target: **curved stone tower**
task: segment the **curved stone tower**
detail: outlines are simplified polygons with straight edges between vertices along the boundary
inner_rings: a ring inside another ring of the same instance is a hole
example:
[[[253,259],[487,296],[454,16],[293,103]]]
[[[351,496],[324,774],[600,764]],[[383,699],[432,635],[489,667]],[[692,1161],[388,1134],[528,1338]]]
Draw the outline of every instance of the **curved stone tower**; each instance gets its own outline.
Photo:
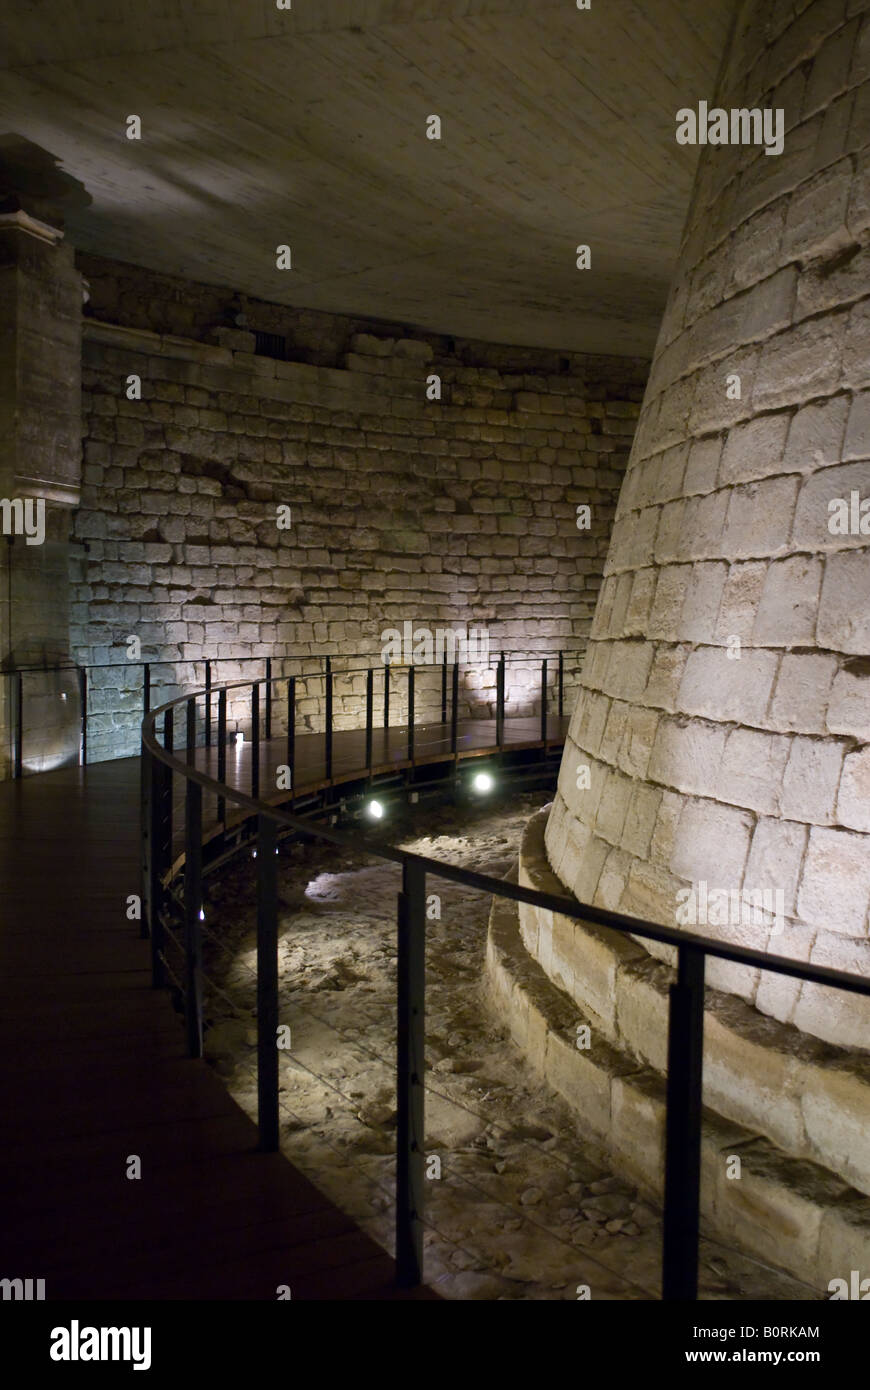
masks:
[[[783,152],[767,153],[764,144],[710,145],[703,151],[687,225],[618,508],[608,558],[546,840],[548,861],[563,885],[583,901],[849,971],[870,973],[870,102],[870,5],[867,0],[745,0],[711,107],[779,109],[785,114]],[[870,1049],[869,1001],[760,972],[709,962],[708,982],[830,1044]]]

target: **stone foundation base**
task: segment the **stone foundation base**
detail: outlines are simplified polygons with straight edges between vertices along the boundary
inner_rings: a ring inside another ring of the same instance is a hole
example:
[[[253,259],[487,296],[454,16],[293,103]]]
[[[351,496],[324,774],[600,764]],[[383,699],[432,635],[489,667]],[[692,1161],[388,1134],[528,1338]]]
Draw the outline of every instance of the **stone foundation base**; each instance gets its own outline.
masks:
[[[518,905],[495,899],[490,919],[486,967],[487,998],[533,1067],[576,1112],[589,1141],[608,1150],[614,1166],[659,1201],[663,1196],[665,1100],[665,1081],[659,1070],[606,1039],[596,1020],[557,987],[528,952],[521,933]],[[806,1281],[824,1298],[832,1278],[848,1278],[852,1268],[870,1274],[870,1199],[837,1175],[818,1164],[787,1153],[756,1127],[748,1128],[705,1106],[702,1148],[702,1215],[718,1235]],[[577,1048],[578,1028],[585,1024],[592,1029],[589,1049]],[[732,1160],[740,1159],[740,1177],[727,1176],[736,1167]]]

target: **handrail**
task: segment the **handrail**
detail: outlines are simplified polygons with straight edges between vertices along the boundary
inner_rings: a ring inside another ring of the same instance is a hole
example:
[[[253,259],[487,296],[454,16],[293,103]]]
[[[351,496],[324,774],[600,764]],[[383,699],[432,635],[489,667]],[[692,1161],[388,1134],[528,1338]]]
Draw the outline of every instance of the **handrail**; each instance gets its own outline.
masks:
[[[186,970],[185,1007],[190,1055],[202,1056],[201,909],[203,790],[257,816],[258,1119],[262,1148],[274,1150],[279,1146],[277,1028],[277,879],[274,855],[279,826],[402,865],[402,890],[398,896],[397,1163],[396,1245],[399,1282],[408,1287],[422,1280],[423,1122],[426,878],[431,875],[550,912],[677,948],[677,976],[669,995],[662,1293],[664,1299],[697,1299],[705,957],[709,956],[870,997],[868,978],[683,931],[485,875],[312,821],[246,792],[194,767],[197,700],[217,695],[225,713],[227,688],[183,695],[149,712],[142,721],[144,876],[145,924],[151,937],[154,984],[163,983],[161,916],[171,861],[172,774],[185,778],[184,898]],[[175,708],[185,705],[188,739],[183,760],[172,747]],[[161,715],[170,740],[166,748],[157,739],[156,722]],[[253,681],[252,690],[286,680],[283,676]],[[499,681],[500,706],[496,727],[504,725],[503,682]],[[370,760],[371,702],[369,698],[366,749]],[[372,776],[371,762],[357,772],[361,780]]]
[[[212,667],[222,664],[265,664],[267,681],[271,676],[272,662],[295,663],[297,677],[307,680],[371,672],[373,656],[369,653],[341,653],[340,658],[328,653],[311,653],[301,656],[266,657],[260,656],[233,656],[187,659],[178,657],[152,660],[129,660],[100,663],[60,663],[16,666],[0,672],[14,680],[16,709],[13,763],[13,777],[20,778],[23,774],[25,676],[74,671],[78,677],[80,708],[80,764],[88,762],[89,672],[110,670],[125,671],[142,670],[142,712],[147,715],[151,707],[152,668],[203,666],[206,692],[212,689]],[[563,714],[565,658],[582,659],[584,648],[542,648],[531,653],[504,648],[484,662],[468,663],[496,670],[497,682],[501,680],[500,709],[504,707],[504,673],[506,660],[511,659],[513,665],[540,662],[542,671],[542,722],[546,713],[546,688],[548,657],[555,654],[558,661],[558,673],[555,683],[559,716]],[[450,662],[445,652],[442,660],[430,663],[391,661],[383,662],[384,672],[411,672],[422,666],[441,675],[442,722],[446,722],[447,696],[447,671],[452,664],[456,674],[456,661]],[[388,726],[390,693],[388,678],[384,693],[384,725]],[[299,663],[312,663],[326,668],[313,671],[298,670]],[[267,730],[271,722],[271,707],[267,696],[266,717]],[[247,686],[250,682],[240,681],[225,689],[230,690]],[[331,664],[336,659],[342,660],[343,668],[333,670]],[[358,668],[343,664],[357,659],[364,663]],[[327,682],[327,701],[332,698]],[[456,691],[454,687],[454,711],[456,707]],[[178,687],[178,681],[165,683]],[[277,680],[290,679],[283,674]]]

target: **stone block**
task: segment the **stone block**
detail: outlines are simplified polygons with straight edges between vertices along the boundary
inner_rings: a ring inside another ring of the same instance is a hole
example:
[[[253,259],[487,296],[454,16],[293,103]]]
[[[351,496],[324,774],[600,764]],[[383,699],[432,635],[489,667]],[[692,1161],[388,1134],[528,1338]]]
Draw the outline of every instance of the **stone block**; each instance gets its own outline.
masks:
[[[721,721],[731,721],[759,726],[763,723],[777,670],[779,658],[775,652],[744,649],[739,659],[730,659],[722,648],[697,648],[689,654],[678,698],[679,707],[683,712]]]
[[[836,819],[842,825],[854,830],[870,833],[870,747],[866,747],[847,755],[844,760],[836,807]]]
[[[832,685],[838,666],[837,659],[829,654],[803,652],[784,654],[771,704],[770,722],[774,728],[784,731],[821,734],[826,731],[825,714]]]
[[[817,640],[821,646],[843,653],[866,654],[870,648],[870,564],[865,550],[830,555],[826,562],[817,625]]]
[[[738,486],[731,491],[724,531],[720,538],[717,551],[731,559],[771,556],[784,550],[788,546],[798,489],[798,480],[793,477],[782,477],[753,484]]]
[[[870,389],[856,394],[852,399],[846,429],[846,434],[843,450],[843,460],[870,459]]]
[[[850,399],[849,395],[839,394],[821,402],[815,402],[801,407],[792,417],[783,459],[783,472],[809,472],[816,468],[839,463],[842,457],[842,446]]]
[[[858,658],[862,663],[859,669],[843,669],[837,672],[833,682],[826,717],[827,730],[834,733],[850,734],[864,741],[870,741],[870,671],[866,671],[863,659]]]
[[[797,736],[792,739],[788,762],[783,781],[781,811],[786,818],[814,825],[829,825],[833,822],[839,782],[843,764],[844,746],[836,741]]]
[[[867,544],[870,540],[870,514],[862,515],[860,509],[862,501],[870,498],[870,459],[825,468],[804,481],[796,508],[792,543],[795,548],[820,551],[841,550]],[[866,529],[862,535],[862,524]]]
[[[766,563],[759,561],[737,562],[730,566],[724,586],[712,640],[717,644],[725,644],[736,636],[743,645],[750,641],[767,571]]]
[[[764,416],[733,426],[726,436],[718,478],[719,486],[753,481],[784,472],[783,455],[791,417],[786,411]]]
[[[808,838],[808,830],[804,825],[782,820],[763,817],[758,819],[753,832],[744,885],[750,892],[769,890],[773,892],[782,891],[784,910],[788,915],[794,913],[801,866]],[[777,950],[784,953],[782,945],[778,942]]]
[[[728,736],[718,779],[715,785],[717,799],[768,815],[775,814],[778,808],[780,792],[789,752],[790,741],[787,737],[752,729],[735,729]]]
[[[687,496],[712,492],[716,487],[723,445],[723,441],[720,435],[694,440],[690,449],[683,484],[683,492]]]
[[[622,846],[630,855],[644,860],[648,854],[662,796],[662,791],[656,787],[641,783],[636,785],[629,805],[623,829]]]
[[[649,764],[648,775],[651,780],[669,789],[674,789],[689,795],[711,796],[717,784],[726,741],[726,731],[719,726],[698,721],[680,721],[672,719],[661,719]]]
[[[814,826],[811,833],[798,900],[798,911],[805,921],[824,925],[827,930],[854,936],[862,936],[865,930],[868,900],[870,896],[870,858],[865,837],[852,831]]]
[[[758,370],[753,380],[752,403],[755,411],[802,403],[813,397],[831,394],[838,384],[846,330],[846,315],[841,313],[800,325],[774,336],[761,350]]]
[[[689,641],[707,643],[712,640],[716,625],[721,601],[728,572],[728,565],[723,562],[699,562],[692,567],[690,580],[687,587],[680,622],[680,636]]]
[[[752,634],[753,642],[771,647],[788,646],[808,646],[814,644],[817,609],[822,576],[822,563],[819,558],[798,555],[771,563],[766,574]]]
[[[754,821],[747,812],[710,801],[688,801],[684,806],[678,825],[670,867],[671,871],[690,882],[704,880],[712,884],[737,885],[742,883]]]
[[[684,600],[691,574],[691,567],[687,565],[672,565],[659,569],[655,593],[647,629],[649,636],[675,640],[681,635],[681,617]]]

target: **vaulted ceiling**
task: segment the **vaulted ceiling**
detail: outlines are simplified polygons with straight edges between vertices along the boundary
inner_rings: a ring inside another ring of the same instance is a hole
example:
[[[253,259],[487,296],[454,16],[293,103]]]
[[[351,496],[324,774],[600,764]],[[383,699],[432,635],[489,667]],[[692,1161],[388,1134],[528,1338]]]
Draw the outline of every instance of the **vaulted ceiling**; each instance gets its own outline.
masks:
[[[81,249],[295,306],[378,317],[466,337],[584,351],[647,353],[652,351],[689,199],[698,151],[675,143],[675,112],[712,96],[735,0],[595,0],[582,12],[572,0],[292,0],[291,10],[261,0],[6,0],[0,19],[0,136],[26,140],[55,156],[66,173],[86,186],[92,202],[67,209],[67,234]],[[292,270],[276,269],[276,246],[291,246]],[[591,246],[592,269],[576,269],[576,246]],[[126,139],[127,116],[141,117],[142,139]],[[429,115],[441,117],[442,139],[425,137]]]

